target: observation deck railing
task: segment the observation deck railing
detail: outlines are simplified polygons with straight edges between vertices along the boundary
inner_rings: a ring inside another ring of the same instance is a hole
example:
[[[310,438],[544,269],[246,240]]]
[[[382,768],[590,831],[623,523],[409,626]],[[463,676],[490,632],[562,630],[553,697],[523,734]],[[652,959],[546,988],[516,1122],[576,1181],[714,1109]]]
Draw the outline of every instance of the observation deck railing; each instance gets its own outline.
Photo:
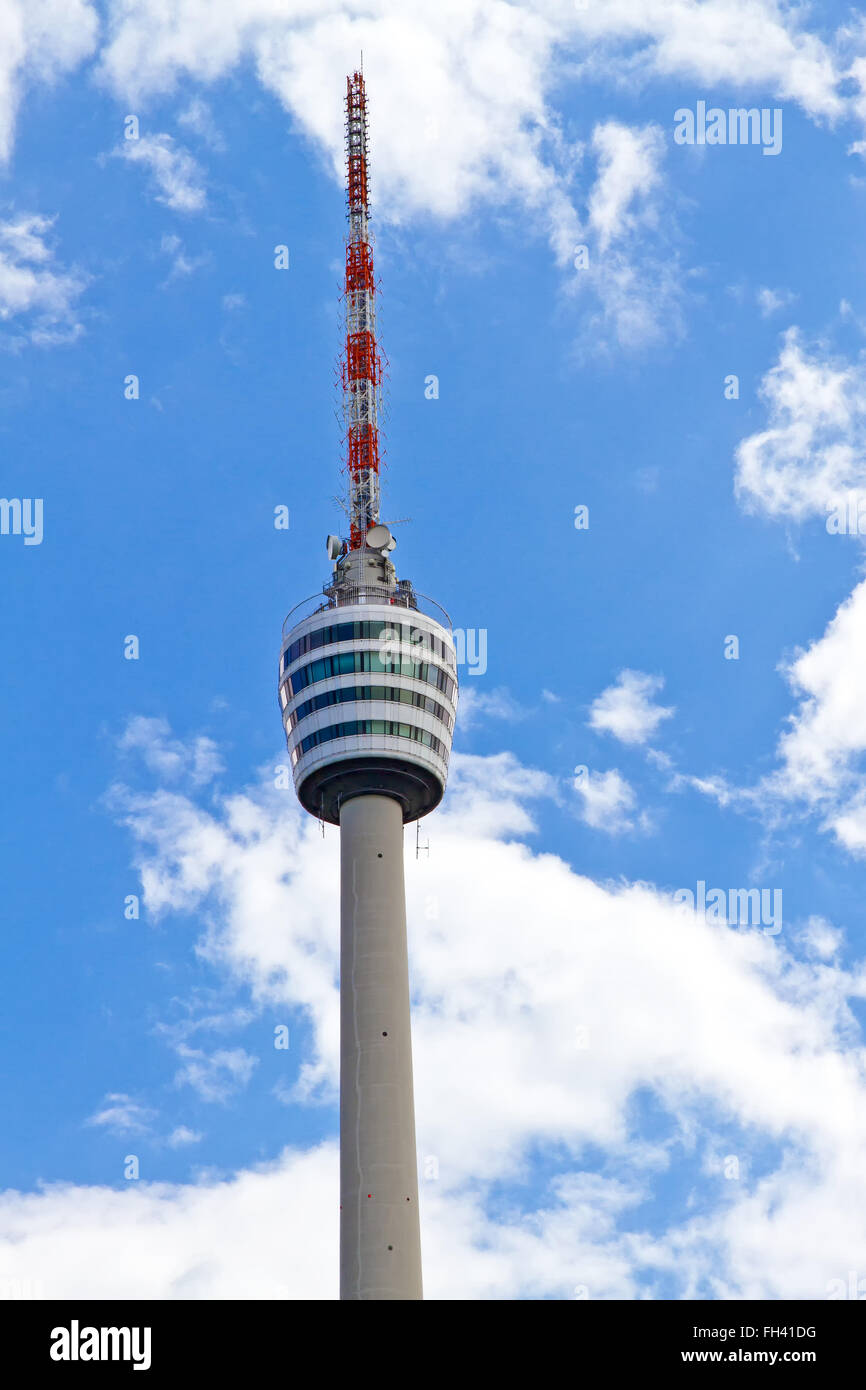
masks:
[[[450,617],[445,609],[435,601],[413,589],[390,589],[375,585],[367,584],[362,586],[344,585],[330,589],[326,587],[321,594],[314,594],[295,605],[286,616],[282,628],[283,640],[301,620],[318,612],[367,604],[379,604],[411,611],[418,611],[435,620],[451,632],[452,626]],[[311,604],[318,604],[306,612],[300,612]]]

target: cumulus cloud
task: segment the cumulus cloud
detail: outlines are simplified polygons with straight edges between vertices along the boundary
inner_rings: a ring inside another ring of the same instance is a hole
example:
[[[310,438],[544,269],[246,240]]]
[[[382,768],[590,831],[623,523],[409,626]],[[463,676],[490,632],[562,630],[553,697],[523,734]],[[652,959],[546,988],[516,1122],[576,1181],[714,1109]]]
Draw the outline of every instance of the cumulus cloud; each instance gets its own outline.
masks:
[[[217,152],[223,152],[226,147],[225,140],[218,129],[211,109],[201,97],[195,96],[178,117],[179,123],[203,140],[209,147]]]
[[[76,303],[85,286],[85,278],[76,272],[59,268],[50,238],[55,219],[32,213],[19,213],[0,222],[0,323],[9,322],[15,326],[2,340],[9,349],[17,350],[27,342],[40,347],[75,341],[84,330],[77,318]]]
[[[577,343],[578,354],[597,356],[614,350],[641,350],[667,337],[680,335],[684,329],[683,307],[691,274],[682,264],[676,241],[676,214],[666,193],[661,167],[665,141],[658,126],[631,127],[611,119],[594,127],[590,147],[597,164],[587,198],[586,263],[580,267],[580,256],[574,257],[578,272],[567,285],[570,295],[591,294],[597,303],[582,306],[583,328]]]
[[[854,1060],[848,997],[863,990],[862,980],[823,964],[820,978],[764,937],[730,932],[674,911],[668,898],[645,886],[604,887],[579,876],[555,856],[530,852],[532,798],[553,794],[549,780],[504,756],[457,759],[453,805],[436,815],[436,861],[407,861],[421,1153],[436,1154],[439,1180],[423,1186],[426,1275],[430,1297],[569,1297],[578,1282],[596,1297],[635,1297],[663,1271],[677,1268],[680,1291],[701,1296],[821,1296],[826,1280],[859,1256],[866,1222],[837,1217],[836,1204],[851,1197],[850,1171],[863,1141],[852,1107],[863,1085]],[[335,1151],[327,1146],[222,1180],[125,1190],[66,1187],[0,1200],[0,1270],[21,1278],[48,1279],[47,1297],[99,1296],[109,1270],[119,1297],[329,1297],[335,1292]],[[284,793],[262,786],[205,809],[182,797],[137,797],[128,814],[156,892],[150,910],[204,912],[210,924],[199,950],[248,985],[254,996],[304,1010],[313,1025],[312,1080],[332,1095],[337,1077],[336,836],[322,838]],[[664,1230],[649,1233],[633,1213],[707,1118],[721,1131],[733,1121],[774,1138],[785,1150],[772,1174],[706,1201],[700,1221],[685,1210]],[[539,1144],[557,1145],[559,1170],[525,1209],[489,1213],[484,1192],[524,1172],[528,1153]],[[635,1127],[629,1098],[641,1087],[653,1088],[672,1124],[669,1138],[649,1143]],[[305,1249],[304,1262],[284,1259],[275,1278],[269,1210],[283,1210],[290,1249]],[[604,1149],[608,1171],[603,1178],[581,1164],[587,1145]],[[801,1220],[806,1214],[829,1233],[819,1249]],[[70,1253],[81,1248],[99,1252],[82,1270]],[[794,1157],[810,1168],[809,1184],[800,1183]],[[121,1246],[127,1251],[119,1284],[113,1274]],[[244,1230],[243,1258],[234,1246]]]
[[[101,62],[103,77],[115,90],[134,100],[172,89],[183,75],[210,83],[242,62],[249,62],[267,90],[277,96],[301,128],[323,148],[339,180],[343,180],[343,114],[333,75],[350,71],[363,47],[377,131],[376,198],[379,215],[397,220],[422,214],[448,218],[465,213],[479,199],[505,204],[516,198],[531,210],[564,260],[575,241],[576,221],[561,166],[562,142],[544,96],[557,33],[536,7],[474,2],[445,10],[385,3],[376,15],[359,16],[337,0],[311,15],[308,6],[292,2],[276,11],[269,0],[220,4],[204,13],[191,4],[169,15],[159,5],[139,0],[113,15]],[[461,55],[472,51],[471,81]]]
[[[510,723],[519,722],[527,717],[530,711],[519,704],[505,687],[499,687],[489,692],[480,691],[468,681],[461,688],[460,695],[459,728],[464,730],[477,725],[487,719],[495,719]]]
[[[774,517],[802,520],[815,515],[828,515],[851,495],[860,496],[866,489],[866,364],[848,362],[804,341],[796,326],[784,334],[778,361],[764,377],[759,391],[768,413],[767,427],[741,441],[736,454],[735,491],[744,508]]]
[[[626,745],[642,744],[655,734],[660,724],[675,713],[673,707],[665,707],[655,704],[652,697],[664,687],[663,678],[625,668],[619,675],[616,682],[604,690],[591,705],[589,724],[595,730],[609,733]]]
[[[756,88],[800,104],[813,118],[830,121],[861,112],[857,97],[840,96],[840,80],[862,78],[866,40],[861,27],[849,25],[826,39],[806,26],[804,13],[761,0],[613,0],[603,6],[470,0],[442,7],[383,0],[374,13],[362,14],[343,0],[326,0],[312,16],[304,0],[222,0],[204,9],[193,0],[167,8],[158,0],[132,0],[109,9],[97,70],[116,95],[137,104],[175,90],[182,81],[211,84],[246,64],[325,153],[338,177],[343,177],[342,111],[332,92],[332,75],[347,71],[364,49],[377,123],[377,206],[384,217],[458,217],[481,201],[503,205],[517,201],[547,233],[561,264],[567,265],[580,229],[571,186],[580,151],[563,137],[553,99],[563,66],[611,85],[673,79]],[[5,68],[0,68],[0,133],[4,114],[7,146],[22,81],[53,79],[95,51],[97,28],[95,8],[84,1],[36,0],[28,5],[12,0],[6,6]],[[604,240],[632,197],[652,180],[650,145],[657,137],[609,121],[595,132],[604,167],[592,206]],[[184,211],[199,210],[205,195],[195,163],[163,134],[128,143],[123,153],[150,165],[164,201]],[[194,92],[180,115],[183,125],[218,148],[220,139],[204,97]]]
[[[634,822],[631,815],[636,803],[634,790],[625,778],[615,768],[606,772],[586,771],[573,782],[579,801],[581,818],[592,828],[615,834],[634,828]]]
[[[175,1128],[167,1137],[165,1141],[169,1147],[176,1149],[199,1143],[203,1137],[201,1133],[193,1130],[186,1126],[181,1125]]]
[[[173,234],[162,236],[160,244],[160,250],[171,259],[171,268],[166,283],[189,276],[199,269],[208,264],[209,258],[207,254],[196,256],[188,254],[181,238]]]
[[[210,1102],[225,1101],[248,1083],[259,1060],[241,1048],[219,1049],[211,1054],[190,1047],[184,1043],[178,1043],[175,1050],[184,1063],[175,1075],[175,1083],[180,1086],[190,1085],[203,1100]]]
[[[756,295],[757,301],[762,317],[768,318],[794,301],[798,297],[795,293],[782,289],[773,290],[768,287],[760,287]]]
[[[167,719],[154,717],[136,716],[129,719],[123,732],[117,740],[118,749],[124,753],[136,753],[140,755],[146,767],[171,783],[188,777],[196,785],[202,785],[210,781],[223,770],[223,763],[215,742],[206,736],[198,736],[187,743],[173,737]]]
[[[582,314],[581,347],[640,349],[683,330],[682,304],[689,277],[666,237],[646,239],[647,229],[659,219],[651,198],[657,191],[662,132],[607,119],[585,138],[598,164],[594,186],[579,188],[583,148],[564,134],[554,99],[564,69],[613,86],[675,79],[756,89],[797,103],[816,120],[866,117],[866,101],[839,93],[843,77],[866,90],[866,30],[851,24],[826,38],[808,29],[803,12],[781,9],[771,0],[648,0],[616,0],[603,6],[549,5],[546,0],[477,0],[441,7],[384,0],[374,13],[361,15],[342,0],[329,0],[312,16],[302,0],[275,7],[271,0],[223,0],[205,10],[192,0],[167,9],[159,0],[133,0],[109,9],[96,71],[117,97],[136,106],[191,82],[210,85],[245,64],[324,154],[337,178],[343,177],[342,111],[333,89],[333,73],[347,71],[364,49],[376,127],[376,207],[382,220],[462,217],[480,205],[520,207],[526,220],[549,239],[559,265],[568,270],[586,229],[598,238],[592,269],[565,282],[574,293],[592,292],[598,305]],[[29,83],[55,81],[97,50],[96,8],[82,0],[9,0],[4,12],[0,66],[0,157],[8,156],[20,94]],[[120,154],[148,169],[157,199],[182,214],[203,211],[207,201],[203,173],[192,155],[164,132],[124,142]],[[223,143],[203,94],[188,91],[178,120],[217,151]]]
[[[829,1283],[866,1260],[866,1212],[861,1177],[866,1154],[866,1093],[861,1034],[850,1004],[866,994],[865,968],[840,966],[830,924],[812,928],[811,960],[796,957],[791,942],[714,923],[674,907],[670,894],[646,884],[598,884],[552,854],[532,851],[533,800],[556,794],[548,778],[503,756],[455,759],[454,797],[430,820],[435,855],[406,861],[420,1155],[436,1156],[437,1180],[421,1183],[426,1287],[430,1298],[572,1297],[578,1284],[596,1298],[658,1296],[660,1285],[681,1297],[823,1298]],[[203,1176],[193,1185],[60,1186],[0,1198],[0,1276],[43,1281],[46,1297],[335,1297],[337,1152],[328,1144],[231,1175]],[[186,912],[207,923],[196,950],[252,995],[308,1020],[307,1097],[334,1099],[338,1067],[337,834],[321,835],[288,793],[266,784],[202,805],[162,790],[129,798],[126,815],[137,844],[149,912]],[[682,1198],[651,1219],[646,1204],[675,1175]],[[664,1124],[646,1131],[633,1098],[650,1093]],[[742,1154],[738,1182],[721,1181],[714,1155]],[[542,1180],[527,1184],[534,1152],[554,1156]],[[507,1209],[491,1195],[510,1183]]]
[[[123,141],[116,153],[132,164],[140,165],[148,171],[158,201],[175,211],[188,214],[202,211],[207,203],[203,172],[194,157],[167,134],[161,133]]]
[[[149,1132],[155,1112],[124,1093],[110,1093],[105,1098],[101,1109],[88,1118],[86,1123],[91,1126],[102,1127],[119,1136],[144,1134]]]
[[[598,157],[598,176],[589,198],[589,223],[597,234],[600,249],[604,251],[615,240],[634,228],[639,215],[634,206],[643,202],[643,217],[652,216],[647,204],[648,196],[660,181],[659,164],[664,151],[664,136],[658,127],[631,128],[617,121],[611,120],[594,127],[592,145]]]
[[[633,79],[684,78],[736,88],[762,87],[783,99],[796,100],[812,117],[833,121],[845,111],[847,104],[836,88],[851,54],[859,51],[862,39],[852,28],[839,30],[839,44],[832,46],[802,24],[803,11],[784,9],[772,0],[708,0],[697,6],[689,0],[610,0],[604,5],[579,6],[578,21],[583,39],[593,46],[588,65],[593,73],[609,74],[615,56],[620,56]]]
[[[676,773],[671,778],[672,789],[690,786],[722,806],[757,814],[774,826],[795,814],[816,815],[822,830],[832,833],[839,845],[856,857],[866,857],[866,668],[862,657],[866,640],[866,580],[862,580],[836,610],[823,634],[779,666],[797,702],[778,740],[776,750],[778,766],[752,786],[736,786],[725,776],[700,777]]]
[[[866,636],[866,583],[864,579],[838,609],[823,635],[799,653],[782,669],[799,702],[777,744],[780,766],[756,789],[771,807],[798,802],[822,815],[822,823],[848,851],[859,856],[866,855],[866,778],[862,764],[866,746],[866,667],[862,658]]]
[[[599,238],[591,271],[567,281],[575,294],[589,290],[598,299],[598,310],[583,315],[585,345],[637,349],[682,330],[682,302],[688,278],[666,236],[641,248],[626,236],[658,218],[649,196],[657,191],[662,131],[603,120],[585,140],[599,162],[595,186],[579,190],[583,146],[564,133],[554,99],[564,71],[613,86],[675,79],[753,89],[798,102],[815,119],[832,121],[859,108],[837,88],[866,42],[850,27],[827,41],[806,27],[802,13],[782,9],[770,0],[648,0],[615,0],[602,6],[477,0],[439,6],[383,0],[373,13],[360,13],[340,0],[325,0],[313,16],[301,0],[274,7],[272,0],[224,0],[204,11],[191,0],[168,11],[158,0],[133,0],[112,12],[98,70],[114,92],[135,103],[172,91],[185,79],[211,84],[245,63],[325,155],[337,179],[343,178],[343,115],[333,87],[333,74],[349,71],[364,50],[376,144],[376,216],[395,222],[463,217],[480,205],[521,208],[524,220],[548,237],[559,265],[568,269],[585,234],[581,209],[589,198],[586,227]],[[183,117],[190,128],[207,132],[213,122],[197,97]]]
[[[826,530],[858,535],[866,497],[866,357],[854,363],[832,354],[824,344],[806,345],[797,327],[784,334],[778,362],[765,376],[760,391],[768,412],[767,426],[743,440],[736,453],[735,489],[745,508],[778,519],[824,516]],[[866,778],[862,764],[866,746],[866,671],[862,655],[866,638],[866,581],[861,581],[840,605],[822,634],[779,666],[797,702],[777,743],[778,767],[753,787],[733,787],[725,777],[679,778],[723,804],[756,811],[772,821],[799,810],[820,815],[822,828],[832,833],[840,845],[854,855],[866,856]]]
[[[185,1184],[134,1182],[121,1189],[56,1183],[37,1195],[8,1191],[0,1194],[0,1281],[37,1287],[43,1298],[299,1299],[336,1297],[333,1251],[337,1248],[336,1149],[330,1144],[301,1153],[287,1152],[280,1161],[221,1179]]]
[[[833,958],[841,949],[844,943],[844,933],[823,917],[812,915],[801,929],[800,938],[808,951],[813,955],[826,960]]]
[[[29,87],[38,83],[51,84],[76,67],[96,50],[98,18],[95,6],[86,0],[4,0],[0,16],[0,160],[7,161],[11,153],[17,116],[23,95]]]

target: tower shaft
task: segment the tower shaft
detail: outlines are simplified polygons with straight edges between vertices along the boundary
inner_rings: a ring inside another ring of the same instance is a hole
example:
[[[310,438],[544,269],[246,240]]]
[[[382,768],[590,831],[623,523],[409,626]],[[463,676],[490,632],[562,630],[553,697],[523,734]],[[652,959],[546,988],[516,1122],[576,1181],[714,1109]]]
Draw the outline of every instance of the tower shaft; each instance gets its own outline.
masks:
[[[422,1298],[403,853],[403,814],[398,800],[384,795],[361,795],[344,802],[340,811],[341,865],[341,1038],[340,1103],[341,1167],[341,1300],[409,1300]]]

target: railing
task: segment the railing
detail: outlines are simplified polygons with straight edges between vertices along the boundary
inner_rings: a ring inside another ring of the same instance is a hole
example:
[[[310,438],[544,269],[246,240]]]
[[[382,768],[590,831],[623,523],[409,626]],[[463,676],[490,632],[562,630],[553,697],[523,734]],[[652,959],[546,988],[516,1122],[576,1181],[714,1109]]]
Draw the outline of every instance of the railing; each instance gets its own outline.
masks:
[[[293,607],[285,618],[282,629],[283,640],[302,619],[321,611],[367,604],[379,604],[421,612],[434,619],[451,632],[452,626],[450,617],[445,609],[429,597],[414,590],[393,590],[374,585],[354,586],[344,585],[323,595],[319,594],[310,596]],[[305,613],[299,611],[314,603],[318,605]]]

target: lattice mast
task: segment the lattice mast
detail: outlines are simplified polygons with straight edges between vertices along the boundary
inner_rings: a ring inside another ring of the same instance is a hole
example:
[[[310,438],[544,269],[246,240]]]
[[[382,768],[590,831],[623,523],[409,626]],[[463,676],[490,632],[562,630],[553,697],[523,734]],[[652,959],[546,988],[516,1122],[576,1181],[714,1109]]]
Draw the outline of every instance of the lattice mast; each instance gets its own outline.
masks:
[[[346,110],[347,196],[348,235],[346,245],[345,296],[346,341],[342,361],[343,408],[345,425],[346,469],[348,476],[350,529],[349,550],[359,549],[369,528],[379,521],[380,481],[380,458],[378,424],[381,402],[382,364],[376,338],[374,269],[368,226],[368,163],[367,102],[363,74],[359,70],[347,79]]]

